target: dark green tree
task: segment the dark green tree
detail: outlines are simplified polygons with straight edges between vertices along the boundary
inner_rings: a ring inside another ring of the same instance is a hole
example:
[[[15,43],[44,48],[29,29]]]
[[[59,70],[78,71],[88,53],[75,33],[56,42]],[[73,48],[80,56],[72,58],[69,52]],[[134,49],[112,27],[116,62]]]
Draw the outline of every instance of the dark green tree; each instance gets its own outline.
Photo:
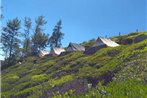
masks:
[[[61,47],[62,44],[61,41],[63,39],[64,33],[61,32],[62,26],[61,28],[62,22],[60,19],[55,26],[53,30],[52,36],[50,37],[49,42],[51,49],[54,47]]]
[[[30,18],[29,17],[25,17],[24,22],[24,28],[25,26],[23,37],[24,35],[24,39],[23,46],[24,52],[26,56],[30,54],[31,45],[30,32],[32,24],[32,22]]]
[[[44,18],[43,16],[39,16],[35,21],[36,24],[35,29],[34,35],[32,37],[32,41],[33,45],[32,50],[33,54],[36,53],[34,54],[38,53],[38,51],[43,49],[48,45],[49,35],[44,33],[44,30],[42,28],[47,22]]]
[[[4,28],[3,26],[3,31],[1,37],[1,41],[3,46],[2,48],[5,53],[6,57],[7,58],[4,58],[8,60],[8,63],[9,65],[12,60],[13,62],[16,57],[19,49],[19,45],[20,41],[18,37],[18,36],[20,32],[19,33],[20,26],[20,22],[21,24],[20,20],[17,19],[19,18],[14,18],[16,19],[10,20],[8,21],[6,26]]]
[[[121,36],[121,32],[119,32],[118,41],[119,44],[122,44],[123,38],[123,36]]]
[[[0,19],[1,21],[4,17],[2,13],[2,11],[3,7],[1,5],[0,7],[0,11],[1,11],[0,15]]]

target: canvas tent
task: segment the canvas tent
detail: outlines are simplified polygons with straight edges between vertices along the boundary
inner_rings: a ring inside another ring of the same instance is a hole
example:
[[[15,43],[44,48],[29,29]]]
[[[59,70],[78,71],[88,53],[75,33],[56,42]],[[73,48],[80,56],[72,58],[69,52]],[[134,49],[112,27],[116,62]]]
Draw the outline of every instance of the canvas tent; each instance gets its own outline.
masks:
[[[93,54],[94,53],[100,49],[106,47],[115,47],[120,45],[110,39],[104,38],[102,37],[98,37],[98,38],[92,46],[93,47],[88,48],[84,53],[90,55],[88,54]]]
[[[44,56],[49,54],[49,52],[41,50],[40,49],[39,56],[40,57],[44,57]]]
[[[78,51],[85,51],[85,47],[81,45],[74,43],[70,43],[68,47],[67,48],[67,52]]]
[[[101,37],[98,37],[98,38],[95,43],[94,43],[92,47],[102,46],[115,47],[120,45],[110,39]]]
[[[51,48],[50,55],[54,56],[58,56],[59,55],[63,52],[65,52],[65,49],[61,48],[54,47],[52,50]]]

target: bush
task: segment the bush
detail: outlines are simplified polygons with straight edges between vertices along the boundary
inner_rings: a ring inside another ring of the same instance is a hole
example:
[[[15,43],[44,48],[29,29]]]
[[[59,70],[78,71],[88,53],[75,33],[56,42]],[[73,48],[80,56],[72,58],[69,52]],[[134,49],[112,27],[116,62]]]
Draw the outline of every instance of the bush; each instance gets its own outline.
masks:
[[[32,80],[33,82],[37,82],[44,81],[46,78],[47,80],[47,75],[45,74],[40,74],[38,75],[34,75],[32,76]]]

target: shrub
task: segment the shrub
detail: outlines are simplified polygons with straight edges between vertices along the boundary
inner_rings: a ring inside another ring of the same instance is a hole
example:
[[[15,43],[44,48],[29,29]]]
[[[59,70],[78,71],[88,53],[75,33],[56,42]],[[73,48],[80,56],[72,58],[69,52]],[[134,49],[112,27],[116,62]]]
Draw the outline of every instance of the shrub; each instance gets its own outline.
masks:
[[[6,78],[5,76],[5,81],[7,81],[9,83],[13,83],[17,81],[18,79],[19,81],[19,76],[15,74],[8,74]]]
[[[45,74],[40,74],[38,75],[34,75],[32,76],[32,80],[33,82],[37,82],[44,81],[46,78],[47,80],[47,75]]]

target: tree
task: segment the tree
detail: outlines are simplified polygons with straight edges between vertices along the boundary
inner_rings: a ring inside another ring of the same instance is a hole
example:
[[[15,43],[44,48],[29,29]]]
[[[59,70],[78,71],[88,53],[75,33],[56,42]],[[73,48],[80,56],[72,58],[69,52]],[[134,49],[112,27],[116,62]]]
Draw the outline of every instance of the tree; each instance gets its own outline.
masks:
[[[119,32],[119,38],[121,36],[121,32]]]
[[[121,32],[119,32],[118,41],[119,44],[121,44],[123,40],[123,36],[121,36]]]
[[[38,53],[38,51],[43,49],[48,45],[49,35],[44,33],[44,30],[42,28],[47,22],[44,18],[43,16],[40,16],[36,19],[35,24],[36,22],[35,32],[33,36],[32,37],[33,46],[32,48],[33,52],[33,54],[36,53],[34,54]]]
[[[25,39],[24,40],[23,46],[24,50],[24,52],[26,56],[30,54],[31,44],[30,34],[30,30],[32,25],[32,22],[30,18],[29,17],[25,17],[24,24],[25,29],[23,30],[25,31],[23,35]]]
[[[51,48],[56,47],[61,47],[62,44],[61,41],[63,39],[64,33],[61,32],[61,28],[63,28],[61,26],[62,22],[60,19],[55,26],[53,30],[52,36],[50,37],[49,42]]]
[[[1,11],[0,15],[0,19],[1,21],[4,17],[2,13],[2,11],[3,7],[1,5],[0,7],[0,11]]]
[[[17,19],[19,18],[14,18],[16,19],[10,20],[8,21],[6,27],[3,27],[3,31],[1,37],[1,41],[3,46],[2,48],[6,55],[6,58],[4,58],[8,60],[8,64],[15,59],[18,52],[17,52],[19,48],[19,44],[20,40],[19,40],[18,36],[20,32],[18,31],[20,28],[20,22],[21,24],[20,20]]]

